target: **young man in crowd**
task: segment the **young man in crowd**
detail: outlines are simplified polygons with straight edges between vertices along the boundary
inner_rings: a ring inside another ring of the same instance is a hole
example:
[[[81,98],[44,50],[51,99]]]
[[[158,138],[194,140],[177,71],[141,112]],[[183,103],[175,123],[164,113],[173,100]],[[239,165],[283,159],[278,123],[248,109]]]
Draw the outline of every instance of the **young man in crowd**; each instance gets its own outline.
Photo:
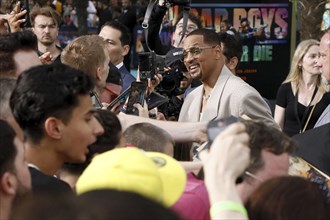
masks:
[[[22,141],[16,135],[14,131],[6,121],[0,120],[0,162],[0,219],[9,219],[10,215],[13,205],[14,201],[26,194],[31,190],[31,177],[25,159],[24,147]]]
[[[109,64],[110,60],[107,52],[105,48],[106,44],[102,38],[96,35],[85,35],[75,39],[69,44],[65,47],[62,53],[61,58],[62,63],[82,71],[89,75],[94,79],[96,83],[94,91],[100,96],[106,84],[106,80],[108,76],[109,70]]]
[[[174,141],[168,132],[156,126],[149,123],[138,123],[127,128],[124,133],[125,140],[128,146],[132,145],[133,146],[137,147],[146,151],[156,152],[160,152],[168,155],[173,157],[174,145]]]
[[[83,162],[86,160],[87,146],[95,142],[97,137],[103,133],[103,129],[94,116],[94,110],[89,93],[94,87],[94,83],[90,76],[82,72],[62,64],[52,64],[50,65],[43,65],[32,68],[22,74],[19,78],[10,100],[10,105],[13,114],[17,122],[24,132],[26,152],[26,157],[29,164],[29,168],[32,178],[32,189],[34,193],[45,193],[49,194],[72,193],[70,187],[65,183],[53,176],[64,162]]]
[[[49,56],[49,61],[58,63],[61,61],[60,56],[62,50],[56,43],[57,38],[59,31],[59,26],[61,22],[61,16],[55,10],[50,7],[36,7],[31,11],[30,16],[32,24],[32,30],[38,39],[38,53],[40,57],[42,55],[48,52]]]
[[[106,43],[107,43],[106,48],[111,61],[119,70],[121,75],[122,81],[122,91],[128,88],[135,79],[130,73],[127,69],[124,64],[124,58],[130,51],[131,38],[130,33],[127,27],[121,23],[117,21],[106,22],[102,27],[99,36],[103,38]]]

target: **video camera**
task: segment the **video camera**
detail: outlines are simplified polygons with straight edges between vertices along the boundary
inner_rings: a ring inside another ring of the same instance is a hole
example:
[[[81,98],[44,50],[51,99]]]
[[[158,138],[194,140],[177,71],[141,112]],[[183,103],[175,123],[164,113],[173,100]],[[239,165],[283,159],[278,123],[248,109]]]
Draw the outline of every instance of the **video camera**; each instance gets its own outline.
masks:
[[[173,48],[164,56],[157,55],[155,52],[143,52],[138,54],[139,59],[139,63],[140,79],[143,80],[150,79],[154,79],[156,73],[160,73],[163,77],[163,79],[160,84],[157,88],[157,92],[164,94],[164,93],[168,96],[175,96],[179,95],[183,93],[180,89],[180,82],[183,78],[183,71],[187,71],[185,66],[183,62],[183,52],[182,48]],[[169,70],[165,70],[165,67],[169,67]]]

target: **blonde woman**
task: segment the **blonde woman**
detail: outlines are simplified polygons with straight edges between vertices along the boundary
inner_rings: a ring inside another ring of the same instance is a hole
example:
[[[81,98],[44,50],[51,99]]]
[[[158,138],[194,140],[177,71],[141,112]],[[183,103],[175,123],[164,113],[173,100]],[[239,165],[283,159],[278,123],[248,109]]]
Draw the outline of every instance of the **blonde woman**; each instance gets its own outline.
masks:
[[[319,51],[319,42],[315,40],[309,39],[301,42],[298,46],[293,57],[289,74],[286,79],[280,87],[278,91],[274,116],[275,120],[286,134],[290,136],[303,132],[314,127],[317,120],[329,103],[329,92],[327,95],[327,87],[323,84],[321,74],[320,67],[317,62]]]

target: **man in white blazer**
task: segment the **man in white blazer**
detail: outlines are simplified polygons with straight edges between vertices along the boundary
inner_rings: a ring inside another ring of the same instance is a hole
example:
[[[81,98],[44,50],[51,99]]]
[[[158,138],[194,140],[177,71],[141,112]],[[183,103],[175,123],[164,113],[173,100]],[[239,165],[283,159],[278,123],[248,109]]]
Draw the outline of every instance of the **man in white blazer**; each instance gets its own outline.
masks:
[[[219,118],[226,117],[232,115],[237,117],[245,115],[254,120],[259,120],[271,126],[278,127],[274,121],[268,106],[261,96],[254,88],[250,86],[238,77],[234,76],[224,64],[224,57],[222,53],[218,36],[214,31],[206,29],[197,29],[189,34],[183,43],[183,47],[184,51],[183,55],[185,64],[193,79],[197,79],[201,80],[203,84],[190,93],[185,100],[180,113],[179,121],[183,121],[196,122],[200,121],[204,122]]]

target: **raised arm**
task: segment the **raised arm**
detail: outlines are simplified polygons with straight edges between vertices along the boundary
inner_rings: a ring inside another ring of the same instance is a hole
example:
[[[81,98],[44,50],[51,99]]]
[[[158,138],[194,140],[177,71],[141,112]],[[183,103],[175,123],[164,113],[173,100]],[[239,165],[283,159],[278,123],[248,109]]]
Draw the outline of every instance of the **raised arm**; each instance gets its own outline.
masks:
[[[163,121],[130,115],[127,115],[123,113],[118,113],[118,117],[122,125],[123,131],[130,126],[134,124],[143,122],[150,123],[163,129],[170,133],[174,140],[178,142],[182,142],[191,141],[202,143],[207,141],[206,129],[207,123],[205,122],[183,122]]]
[[[210,213],[212,219],[237,219],[244,220],[248,219],[247,213],[239,196],[236,187],[236,179],[244,173],[250,162],[250,150],[248,146],[249,138],[248,134],[245,131],[245,126],[240,123],[232,124],[215,139],[209,151],[202,151],[199,156],[201,158],[204,168],[205,180],[205,184],[209,193],[209,197],[211,206]]]

